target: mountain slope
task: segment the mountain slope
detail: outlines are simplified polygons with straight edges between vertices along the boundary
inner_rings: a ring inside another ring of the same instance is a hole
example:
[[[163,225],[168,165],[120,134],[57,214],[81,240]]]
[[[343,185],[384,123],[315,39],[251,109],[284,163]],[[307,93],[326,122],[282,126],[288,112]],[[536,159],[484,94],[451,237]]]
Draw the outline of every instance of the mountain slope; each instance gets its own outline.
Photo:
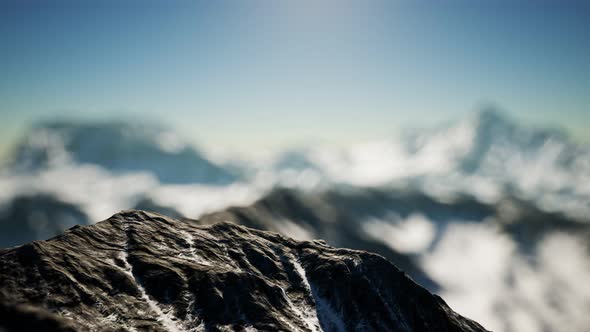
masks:
[[[298,239],[307,240],[315,238],[322,238],[329,244],[334,246],[374,252],[385,257],[397,265],[411,276],[417,282],[431,290],[437,290],[437,286],[415,263],[412,258],[382,243],[371,238],[362,231],[363,221],[370,216],[385,214],[393,208],[391,198],[387,193],[376,190],[361,190],[346,194],[330,191],[319,193],[309,193],[297,190],[280,188],[274,190],[250,206],[242,207],[231,207],[225,210],[203,215],[196,222],[202,224],[211,224],[222,221],[228,221],[258,229],[278,232]],[[411,204],[408,199],[405,203]]]
[[[480,325],[455,313],[440,299],[419,286],[381,256],[359,251],[332,248],[319,241],[298,242],[275,233],[259,231],[228,223],[219,223],[205,228],[140,211],[126,211],[92,226],[76,227],[55,238],[0,251],[0,327],[12,331],[21,323],[31,324],[30,315],[8,315],[27,305],[55,324],[57,330],[125,330],[178,331],[262,330],[307,331],[393,330],[402,331],[485,331]]]
[[[450,225],[472,223],[489,225],[497,229],[499,233],[508,235],[526,255],[547,235],[556,231],[572,233],[587,237],[589,229],[588,222],[576,222],[559,213],[544,212],[528,202],[509,196],[497,204],[485,204],[468,195],[456,197],[451,201],[443,201],[420,192],[408,190],[390,190],[386,188],[349,188],[345,190],[330,190],[311,192],[293,189],[277,188],[249,206],[236,206],[201,216],[196,222],[203,224],[210,224],[221,221],[228,221],[262,230],[274,231],[299,239],[322,238],[330,245],[378,253],[396,264],[422,285],[433,291],[438,291],[438,285],[424,272],[415,259],[426,252],[434,250]],[[414,232],[415,240],[411,243],[411,235],[401,228],[409,224],[423,226]],[[397,250],[403,246],[402,241],[417,250]],[[156,212],[169,213],[161,207]],[[398,243],[391,243],[393,238],[397,238]]]
[[[509,196],[494,204],[481,202],[468,195],[458,196],[450,200],[441,200],[423,193],[407,190],[400,191],[374,188],[348,188],[344,190],[328,190],[314,193],[290,189],[277,189],[250,205],[234,207],[202,216],[197,222],[210,223],[225,220],[263,230],[270,230],[298,238],[321,238],[331,245],[374,252],[382,255],[398,266],[430,291],[439,293],[459,312],[476,319],[487,327],[499,331],[576,331],[588,326],[588,317],[581,308],[589,308],[590,288],[583,283],[590,275],[588,248],[590,236],[590,222],[574,220],[563,214],[543,211],[530,202]]]

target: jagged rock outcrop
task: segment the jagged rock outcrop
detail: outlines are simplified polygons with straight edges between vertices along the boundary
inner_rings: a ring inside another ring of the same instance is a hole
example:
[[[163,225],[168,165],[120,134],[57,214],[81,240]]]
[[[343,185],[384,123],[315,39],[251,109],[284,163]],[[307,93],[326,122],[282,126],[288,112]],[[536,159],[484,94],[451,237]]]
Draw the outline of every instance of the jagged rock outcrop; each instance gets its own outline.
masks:
[[[141,211],[125,211],[92,226],[76,226],[51,240],[34,242],[16,248],[0,250],[0,330],[15,331],[29,329],[40,321],[48,322],[43,326],[56,331],[143,331],[219,331],[223,330],[308,331],[485,331],[480,325],[453,312],[441,298],[430,293],[381,256],[361,251],[333,248],[318,240],[299,242],[275,233],[260,231],[229,223],[200,226]]]

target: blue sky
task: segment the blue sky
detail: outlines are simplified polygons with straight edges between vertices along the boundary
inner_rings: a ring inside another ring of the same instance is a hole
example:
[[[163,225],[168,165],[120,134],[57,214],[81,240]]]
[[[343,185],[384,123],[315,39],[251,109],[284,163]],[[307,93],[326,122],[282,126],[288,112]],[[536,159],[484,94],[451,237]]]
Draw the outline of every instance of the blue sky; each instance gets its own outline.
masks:
[[[582,2],[554,1],[260,1],[6,1],[0,1],[0,137],[5,147],[32,121],[53,117],[102,118],[120,117],[153,119],[171,124],[196,142],[244,149],[285,145],[316,139],[335,144],[385,137],[406,126],[427,126],[465,116],[485,103],[495,103],[517,118],[532,125],[546,124],[565,127],[576,138],[590,142],[590,41],[590,7]]]

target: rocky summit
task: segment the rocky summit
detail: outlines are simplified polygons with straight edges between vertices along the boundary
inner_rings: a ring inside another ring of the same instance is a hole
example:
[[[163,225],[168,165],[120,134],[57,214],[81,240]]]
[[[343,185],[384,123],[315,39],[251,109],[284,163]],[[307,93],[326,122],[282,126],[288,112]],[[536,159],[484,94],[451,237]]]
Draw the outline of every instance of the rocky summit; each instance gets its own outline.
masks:
[[[14,248],[0,250],[0,331],[486,331],[480,325],[453,312],[441,298],[428,292],[382,256],[362,251],[332,248],[321,241],[296,241],[276,233],[256,230],[230,223],[201,226],[142,211],[125,211],[92,226],[75,226],[63,234],[46,241],[38,241]]]

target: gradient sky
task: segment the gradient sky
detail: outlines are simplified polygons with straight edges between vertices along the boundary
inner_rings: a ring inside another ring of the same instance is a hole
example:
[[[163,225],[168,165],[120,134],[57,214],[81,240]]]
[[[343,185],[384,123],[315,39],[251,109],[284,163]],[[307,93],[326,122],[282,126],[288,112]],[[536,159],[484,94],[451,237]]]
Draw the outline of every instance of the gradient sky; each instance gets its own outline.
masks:
[[[240,149],[273,147],[316,139],[335,144],[389,136],[404,126],[426,126],[464,116],[483,103],[493,102],[518,119],[534,125],[546,124],[565,127],[578,139],[590,142],[590,7],[582,2],[554,1],[180,1],[1,1],[0,8],[0,138],[5,147],[33,120],[57,117],[106,118],[119,116],[164,120],[200,144],[227,146]]]

